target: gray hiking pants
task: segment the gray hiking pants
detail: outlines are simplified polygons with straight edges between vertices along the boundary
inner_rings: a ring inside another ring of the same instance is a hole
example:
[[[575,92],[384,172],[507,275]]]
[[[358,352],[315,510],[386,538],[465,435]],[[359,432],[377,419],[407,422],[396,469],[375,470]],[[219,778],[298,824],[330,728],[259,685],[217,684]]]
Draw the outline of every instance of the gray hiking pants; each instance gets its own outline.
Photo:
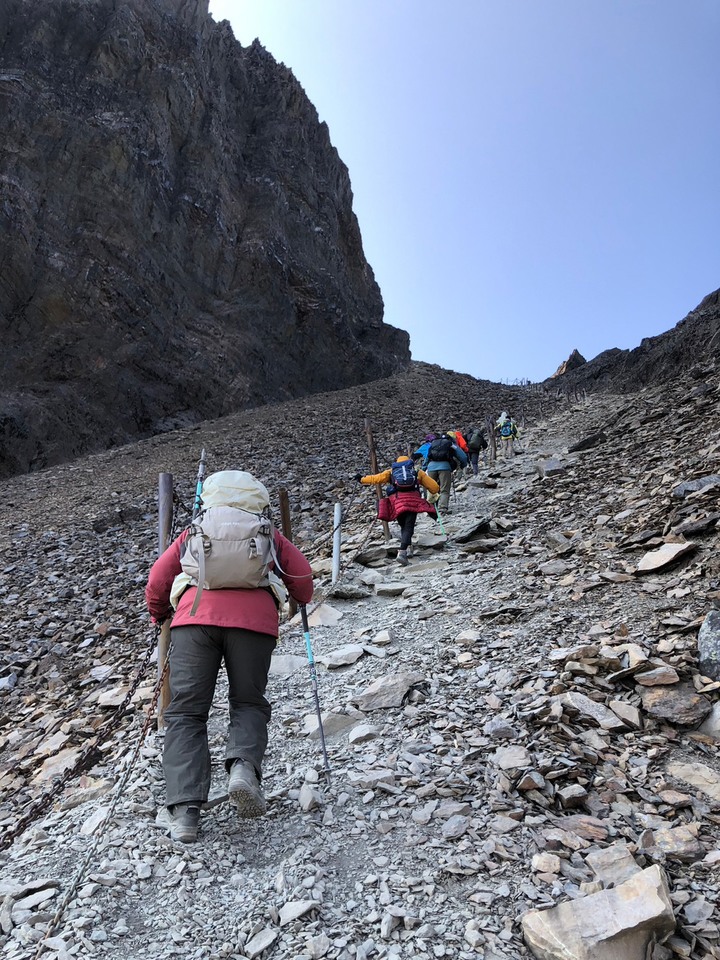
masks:
[[[232,759],[241,758],[251,762],[260,777],[263,757],[267,746],[267,725],[271,716],[271,706],[264,697],[272,653],[277,641],[272,636],[242,629],[200,625],[171,628],[172,650],[170,664],[170,683],[171,701],[164,714],[166,725],[163,758],[167,805],[207,800],[211,781],[211,769],[207,723],[219,670],[224,657],[229,689],[229,713],[228,736],[225,754],[227,767]]]
[[[437,506],[440,513],[443,514],[447,512],[449,508],[449,503],[452,486],[452,470],[432,470],[428,472],[428,476],[437,482],[440,488],[438,502]]]

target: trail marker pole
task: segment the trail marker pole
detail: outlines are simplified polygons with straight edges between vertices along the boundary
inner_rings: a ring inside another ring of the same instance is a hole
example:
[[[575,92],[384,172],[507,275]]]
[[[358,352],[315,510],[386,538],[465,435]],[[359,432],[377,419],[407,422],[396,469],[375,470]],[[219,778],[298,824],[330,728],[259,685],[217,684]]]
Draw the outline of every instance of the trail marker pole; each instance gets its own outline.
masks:
[[[168,473],[159,474],[158,491],[158,557],[162,554],[169,545],[172,526],[173,510],[173,475]],[[166,660],[170,642],[170,619],[166,619],[161,626],[158,642],[158,679],[162,674],[163,668]],[[164,729],[164,711],[170,700],[169,677],[166,671],[157,710],[157,725],[159,730]]]
[[[342,504],[336,503],[334,509],[333,544],[332,569],[332,584],[336,583],[339,577],[340,571],[341,531],[342,515]]]

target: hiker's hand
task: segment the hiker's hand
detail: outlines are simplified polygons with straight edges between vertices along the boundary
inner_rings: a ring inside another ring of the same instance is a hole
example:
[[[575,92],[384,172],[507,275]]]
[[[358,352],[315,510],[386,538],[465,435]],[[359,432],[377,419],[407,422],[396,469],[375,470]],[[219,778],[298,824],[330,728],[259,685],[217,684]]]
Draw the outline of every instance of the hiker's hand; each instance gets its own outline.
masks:
[[[362,476],[360,473],[356,473],[353,478],[356,482],[361,482],[362,480]]]
[[[429,493],[427,498],[429,503],[434,504],[439,500],[439,493]]]

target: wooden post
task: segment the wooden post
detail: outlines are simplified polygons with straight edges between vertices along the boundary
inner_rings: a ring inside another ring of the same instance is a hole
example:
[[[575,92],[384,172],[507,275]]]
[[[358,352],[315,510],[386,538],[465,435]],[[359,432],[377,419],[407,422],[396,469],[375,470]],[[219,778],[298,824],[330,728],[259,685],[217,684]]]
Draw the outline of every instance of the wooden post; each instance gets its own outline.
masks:
[[[280,509],[282,534],[289,540],[292,541],[292,531],[288,492],[286,488],[280,488],[278,492]],[[289,597],[289,603],[288,614],[290,620],[296,615],[298,607],[296,601],[291,597]]]
[[[485,424],[488,437],[489,451],[489,462],[495,462],[497,454],[495,424],[491,417],[486,417]]]
[[[169,545],[172,527],[173,509],[173,474],[163,473],[159,475],[158,494],[158,557],[162,554]],[[161,673],[166,659],[170,643],[170,618],[162,623],[158,644],[158,678]],[[165,677],[158,705],[157,725],[159,730],[164,728],[164,712],[170,701],[169,671]]]
[[[378,474],[378,463],[370,421],[367,417],[365,420],[365,430],[368,442],[369,450],[370,454],[371,470],[373,474]],[[389,525],[387,521],[382,522],[385,540],[388,541],[391,539]],[[383,498],[382,484],[376,484],[375,487],[378,501]]]

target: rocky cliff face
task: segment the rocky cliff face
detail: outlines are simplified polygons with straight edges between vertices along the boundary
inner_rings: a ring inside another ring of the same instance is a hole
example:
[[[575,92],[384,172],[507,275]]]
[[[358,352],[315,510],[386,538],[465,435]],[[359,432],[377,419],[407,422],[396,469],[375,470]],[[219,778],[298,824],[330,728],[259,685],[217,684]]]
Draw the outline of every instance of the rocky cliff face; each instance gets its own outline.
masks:
[[[37,468],[179,424],[241,408],[369,381],[405,368],[409,361],[408,334],[384,324],[382,297],[363,252],[348,174],[300,84],[258,44],[243,49],[226,22],[214,24],[204,0],[108,0],[5,0],[0,9],[0,100],[6,121],[0,164],[0,330],[2,334],[0,414],[0,475]]]
[[[639,347],[632,350],[612,349],[605,351],[586,363],[571,364],[574,354],[545,383],[563,386],[575,386],[631,393],[641,387],[666,382],[696,366],[701,370],[710,362],[720,358],[720,289],[703,298],[701,303],[673,328],[657,336],[643,339]]]

